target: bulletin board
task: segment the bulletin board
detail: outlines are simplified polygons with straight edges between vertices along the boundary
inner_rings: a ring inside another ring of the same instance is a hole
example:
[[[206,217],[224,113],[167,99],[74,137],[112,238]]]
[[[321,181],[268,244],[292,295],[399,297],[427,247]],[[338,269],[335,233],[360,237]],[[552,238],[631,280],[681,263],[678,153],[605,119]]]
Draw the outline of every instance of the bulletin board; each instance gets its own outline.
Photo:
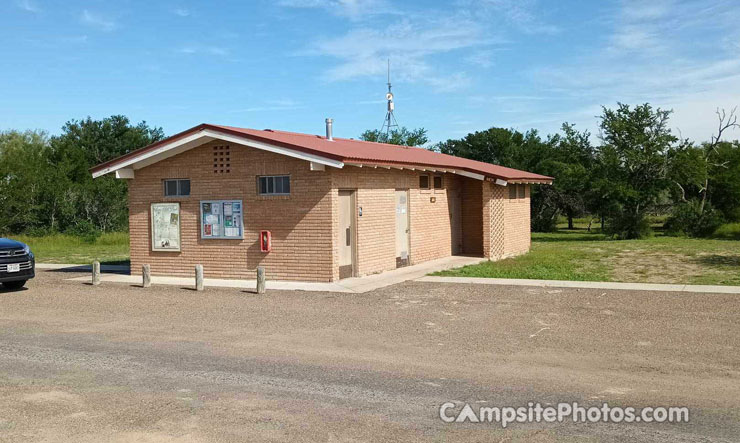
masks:
[[[153,203],[151,207],[152,251],[180,251],[180,203]]]
[[[243,205],[241,200],[210,200],[200,202],[201,228],[201,239],[243,239]]]

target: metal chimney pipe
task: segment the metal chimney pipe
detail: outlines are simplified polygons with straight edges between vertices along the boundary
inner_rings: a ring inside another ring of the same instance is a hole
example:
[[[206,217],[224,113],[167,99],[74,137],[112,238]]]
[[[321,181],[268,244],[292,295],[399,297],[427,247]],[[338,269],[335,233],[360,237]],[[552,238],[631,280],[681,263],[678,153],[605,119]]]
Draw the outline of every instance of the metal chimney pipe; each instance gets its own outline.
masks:
[[[333,119],[331,118],[326,118],[325,123],[326,121],[326,139],[330,141],[334,140],[333,139]]]

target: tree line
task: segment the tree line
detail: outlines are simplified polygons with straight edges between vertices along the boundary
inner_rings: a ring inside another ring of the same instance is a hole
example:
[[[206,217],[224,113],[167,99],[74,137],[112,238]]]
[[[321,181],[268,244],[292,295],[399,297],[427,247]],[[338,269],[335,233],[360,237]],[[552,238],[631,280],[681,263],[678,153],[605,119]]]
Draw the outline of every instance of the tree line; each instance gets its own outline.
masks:
[[[60,135],[50,136],[42,131],[24,131],[8,130],[0,133],[0,235],[23,233],[38,235],[56,232],[62,232],[80,235],[94,235],[100,232],[126,230],[128,226],[127,189],[125,181],[106,176],[93,180],[89,169],[93,166],[164,138],[163,129],[151,127],[144,122],[134,125],[125,116],[113,116],[102,120],[72,120],[65,124]]]
[[[604,232],[616,238],[631,239],[651,235],[650,215],[666,215],[664,229],[672,234],[699,237],[709,236],[723,223],[740,221],[740,141],[722,141],[731,130],[739,128],[736,112],[717,111],[718,129],[707,141],[697,142],[676,137],[669,128],[670,111],[644,104],[633,107],[619,103],[615,110],[604,107],[599,117],[598,144],[588,131],[580,131],[572,124],[564,123],[559,133],[543,137],[535,130],[523,131],[495,127],[432,145],[430,149],[443,153],[547,175],[556,178],[552,186],[534,186],[532,196],[532,230],[541,232],[554,231],[560,215],[568,219],[568,227],[572,229],[574,218],[584,216],[600,221]],[[388,135],[367,131],[360,137],[367,140],[410,145],[422,140],[426,143],[426,131],[401,129]]]
[[[553,231],[559,217],[564,216],[572,229],[574,218],[588,216],[601,222],[604,232],[618,238],[639,238],[651,234],[649,215],[666,215],[665,229],[672,233],[698,237],[710,235],[723,223],[740,221],[740,141],[724,141],[731,130],[739,127],[736,112],[717,111],[718,128],[705,142],[677,138],[669,128],[670,112],[645,104],[632,107],[621,103],[614,109],[604,108],[599,120],[599,135],[595,138],[587,131],[580,131],[572,124],[564,123],[559,133],[543,137],[536,130],[522,131],[494,127],[428,146],[435,151],[555,177],[554,185],[532,187],[532,228],[536,231]],[[98,120],[73,120],[65,124],[60,135],[50,136],[43,131],[0,131],[0,234],[65,232],[83,235],[126,230],[128,226],[127,190],[125,181],[106,176],[93,180],[88,170],[93,166],[165,138],[163,130],[143,122],[135,124],[120,115]],[[360,139],[412,146],[428,145],[426,130],[401,128],[388,134],[367,130]]]

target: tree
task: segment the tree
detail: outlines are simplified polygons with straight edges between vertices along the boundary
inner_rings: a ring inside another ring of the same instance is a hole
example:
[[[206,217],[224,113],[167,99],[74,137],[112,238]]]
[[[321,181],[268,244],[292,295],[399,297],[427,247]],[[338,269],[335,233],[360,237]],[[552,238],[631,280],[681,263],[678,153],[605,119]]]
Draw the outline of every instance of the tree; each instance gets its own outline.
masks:
[[[616,110],[604,108],[600,120],[601,138],[604,144],[598,151],[598,155],[604,166],[602,171],[612,190],[613,205],[609,229],[611,233],[621,238],[638,238],[647,235],[650,229],[645,216],[654,207],[668,187],[668,168],[667,155],[678,139],[672,135],[667,122],[672,111],[657,109],[653,109],[648,103],[631,108],[627,105],[619,103]]]
[[[49,190],[55,188],[55,183],[49,180],[54,172],[47,160],[48,150],[48,137],[44,132],[32,131],[20,132],[16,131],[0,132],[0,234],[31,229],[42,225],[46,220],[45,202]]]
[[[403,127],[397,130],[391,130],[389,134],[382,133],[378,130],[367,130],[360,135],[360,139],[364,141],[376,142],[383,143],[406,146],[414,146],[421,147],[429,142],[426,129],[420,128],[410,130],[405,127]]]
[[[81,121],[72,120],[65,124],[62,134],[51,139],[50,160],[63,177],[61,187],[66,191],[65,198],[71,202],[72,209],[71,213],[60,213],[62,229],[95,229],[105,231],[123,229],[127,226],[127,189],[124,181],[107,176],[93,180],[89,171],[91,167],[162,139],[164,134],[161,128],[149,127],[145,121],[133,126],[127,117],[117,115],[100,120],[94,120],[89,117]]]
[[[548,144],[553,147],[551,157],[543,161],[543,166],[540,170],[547,175],[557,177],[552,186],[548,191],[554,194],[558,210],[566,215],[568,222],[568,229],[574,229],[573,218],[584,213],[586,209],[587,195],[590,189],[590,176],[594,161],[594,149],[590,141],[590,131],[578,132],[572,124],[564,123],[561,128],[563,135],[557,134],[548,140]]]

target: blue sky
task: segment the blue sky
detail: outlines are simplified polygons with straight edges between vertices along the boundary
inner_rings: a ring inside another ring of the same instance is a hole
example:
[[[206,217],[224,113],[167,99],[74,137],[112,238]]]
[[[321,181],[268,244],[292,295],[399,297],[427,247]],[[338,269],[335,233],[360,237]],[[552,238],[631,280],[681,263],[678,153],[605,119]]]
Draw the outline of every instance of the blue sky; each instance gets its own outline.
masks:
[[[145,120],[173,134],[202,122],[323,134],[324,117],[334,117],[336,136],[356,137],[365,129],[379,128],[385,113],[386,58],[390,58],[398,121],[402,126],[427,128],[433,141],[457,138],[469,132],[497,126],[553,132],[566,120],[595,133],[601,105],[649,102],[675,111],[670,127],[684,137],[706,140],[715,128],[715,108],[740,105],[740,4],[737,0],[687,1],[670,0],[628,1],[463,0],[444,2],[393,2],[389,0],[293,0],[213,2],[179,1],[82,1],[2,0],[0,7],[0,130],[35,128],[57,133],[67,119],[125,114],[135,121]]]

